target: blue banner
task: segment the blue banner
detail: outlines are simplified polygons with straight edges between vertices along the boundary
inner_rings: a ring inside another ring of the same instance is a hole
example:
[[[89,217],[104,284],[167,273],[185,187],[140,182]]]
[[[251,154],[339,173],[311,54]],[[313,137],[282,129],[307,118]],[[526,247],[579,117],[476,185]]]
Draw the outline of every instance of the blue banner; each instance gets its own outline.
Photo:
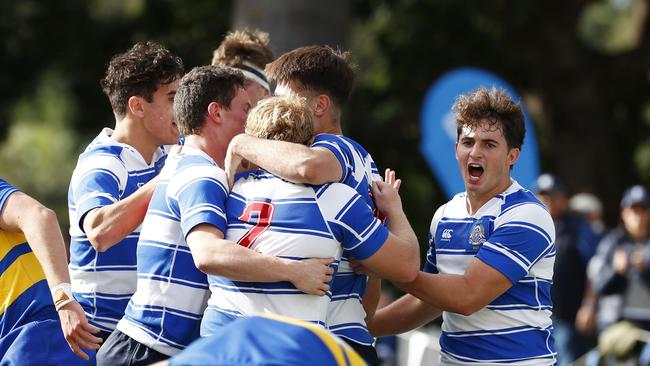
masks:
[[[505,89],[515,101],[522,101],[513,88],[497,76],[481,69],[471,68],[459,68],[447,73],[438,79],[429,90],[424,99],[421,114],[421,135],[420,150],[448,198],[460,192],[465,191],[464,183],[455,158],[456,130],[456,120],[451,108],[457,96],[471,91],[482,86],[489,88],[495,87]],[[527,112],[521,102],[525,118],[526,134],[520,157],[517,161],[511,174],[524,188],[531,188],[539,174],[539,160],[538,147],[534,130]]]

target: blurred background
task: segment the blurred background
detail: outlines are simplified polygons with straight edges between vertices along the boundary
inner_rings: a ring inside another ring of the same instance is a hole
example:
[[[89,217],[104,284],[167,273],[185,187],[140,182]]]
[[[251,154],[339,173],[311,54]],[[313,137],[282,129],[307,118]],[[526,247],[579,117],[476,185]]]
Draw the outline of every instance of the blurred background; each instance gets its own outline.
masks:
[[[177,0],[63,0],[54,2],[41,0],[1,1],[0,6],[0,29],[2,37],[0,92],[0,175],[57,210],[63,227],[67,226],[66,196],[68,182],[78,154],[102,127],[115,125],[109,104],[98,84],[112,55],[126,50],[135,42],[154,38],[183,58],[187,69],[210,62],[212,53],[228,30],[246,28],[269,31],[276,55],[302,45],[318,43],[351,50],[358,72],[356,89],[343,118],[345,133],[367,148],[381,168],[394,167],[405,181],[403,186],[404,206],[419,236],[424,242],[433,210],[447,200],[418,147],[421,139],[420,118],[423,100],[428,89],[443,73],[461,66],[479,67],[500,76],[517,91],[526,107],[538,138],[541,170],[555,173],[572,192],[588,191],[600,197],[605,207],[605,221],[612,227],[618,219],[618,202],[624,188],[635,183],[650,183],[650,27],[648,23],[648,0],[621,0],[542,2],[536,1],[332,0],[324,2],[296,0],[185,1]]]
[[[108,101],[98,84],[112,55],[126,50],[134,43],[152,38],[183,58],[187,70],[211,62],[212,52],[230,29],[258,29],[269,32],[276,56],[301,45],[324,44],[351,51],[357,70],[357,86],[343,117],[343,131],[370,151],[381,170],[393,167],[404,181],[401,190],[405,209],[425,251],[429,223],[435,209],[449,198],[419,147],[428,142],[421,120],[426,94],[441,76],[458,67],[480,68],[500,77],[516,91],[527,110],[537,147],[524,145],[524,150],[538,148],[539,172],[550,172],[563,182],[567,193],[590,192],[602,201],[604,225],[613,228],[619,220],[620,198],[625,188],[637,183],[650,185],[650,29],[647,0],[568,0],[564,1],[340,0],[317,1],[297,0],[58,0],[0,0],[0,28],[2,50],[0,61],[0,176],[56,210],[64,233],[67,229],[67,186],[78,155],[103,126],[114,127],[114,119]],[[455,168],[447,174],[460,175]]]

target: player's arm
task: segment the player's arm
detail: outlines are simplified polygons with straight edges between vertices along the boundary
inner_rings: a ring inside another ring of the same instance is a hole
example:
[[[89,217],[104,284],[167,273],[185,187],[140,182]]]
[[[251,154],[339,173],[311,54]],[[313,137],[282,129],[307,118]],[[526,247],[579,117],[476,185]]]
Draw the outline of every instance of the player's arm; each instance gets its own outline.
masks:
[[[341,178],[343,173],[341,164],[337,158],[330,150],[320,147],[311,147],[301,144],[257,138],[246,134],[241,134],[234,137],[230,143],[226,157],[225,168],[231,181],[241,160],[245,159],[282,178],[295,183],[320,184],[331,182],[338,182]]]
[[[70,290],[70,279],[67,267],[66,251],[62,236],[55,213],[42,205],[36,200],[21,192],[14,192],[8,197],[0,216],[0,228],[9,231],[21,231],[25,236],[31,248],[42,267],[50,288],[58,288],[67,287],[67,295],[68,299],[57,304],[57,308],[65,338],[73,351],[82,358],[88,359],[88,355],[82,351],[81,347],[92,350],[98,349],[102,339],[91,335],[99,330],[88,323],[82,308],[72,297]]]
[[[506,291],[512,286],[512,282],[502,273],[478,259],[474,258],[463,275],[441,274],[435,274],[419,272],[415,280],[409,283],[397,284],[400,288],[436,308],[465,315],[470,315],[484,307]]]
[[[316,295],[324,295],[329,289],[328,283],[332,278],[333,270],[330,266],[334,258],[316,258],[296,261],[265,255],[224,239],[223,233],[213,225],[205,224],[200,224],[191,229],[186,239],[192,253],[197,268],[203,272],[209,274],[227,277],[234,280],[243,281],[273,282],[288,281],[305,293]]]
[[[146,213],[148,205],[154,192],[157,179],[154,178],[129,196],[124,199],[105,206],[96,208],[88,212],[82,219],[82,227],[92,245],[97,251],[101,252],[105,251],[122,240],[128,235],[138,228],[142,222]]]
[[[415,329],[423,325],[440,316],[441,310],[407,293],[399,299],[384,307],[378,310],[372,318],[368,322],[368,327],[372,335],[376,337],[397,334]]]

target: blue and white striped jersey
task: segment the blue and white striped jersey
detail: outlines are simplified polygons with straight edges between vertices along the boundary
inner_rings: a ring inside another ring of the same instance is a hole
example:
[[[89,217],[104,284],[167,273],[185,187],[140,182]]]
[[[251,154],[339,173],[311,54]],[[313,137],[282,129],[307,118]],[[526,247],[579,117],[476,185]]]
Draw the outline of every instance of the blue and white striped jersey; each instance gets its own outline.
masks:
[[[436,211],[431,224],[430,234],[430,246],[424,271],[429,273],[462,274],[475,256],[505,275],[513,284],[511,288],[482,309],[469,316],[443,311],[442,335],[440,341],[442,363],[456,365],[497,364],[520,365],[551,365],[555,363],[556,355],[552,333],[553,329],[551,319],[552,303],[550,294],[555,256],[555,230],[551,216],[533,194],[514,181],[507,190],[491,199],[475,215],[469,215],[466,208],[466,193],[460,193]]]
[[[181,151],[169,158],[158,179],[155,191],[146,214],[137,248],[137,290],[128,305],[123,318],[116,328],[139,342],[164,354],[171,356],[183,349],[199,335],[200,320],[205,309],[209,293],[206,275],[196,268],[186,237],[193,227],[202,224],[209,224],[226,233],[225,201],[228,193],[225,172],[204,152],[185,145]]]
[[[345,185],[336,183],[319,186],[310,186],[290,183],[261,170],[240,173],[227,202],[228,229],[226,238],[263,254],[297,260],[315,257],[333,257],[338,261],[344,248],[361,260],[373,255],[384,244],[389,232],[373,214],[371,209],[356,191]],[[258,313],[274,313],[326,326],[326,317],[331,294],[324,296],[307,295],[298,290],[289,282],[278,282],[270,283],[235,281],[222,277],[208,275],[211,295],[203,322],[201,336],[211,335],[221,326],[240,316],[249,316]]]
[[[338,270],[335,275],[332,287],[332,301],[330,305],[328,317],[328,328],[337,335],[364,345],[372,345],[373,338],[368,331],[365,322],[366,314],[362,304],[362,300],[365,293],[367,279],[366,275],[357,275],[351,269],[349,263],[350,252],[344,250]],[[327,134],[320,134],[315,137],[312,147],[321,147],[330,150],[338,159],[342,168],[342,176],[339,182],[344,184],[356,190],[364,199],[369,206],[375,209],[370,193],[371,181],[382,180],[378,172],[376,165],[369,153],[355,141],[344,136]]]
[[[139,234],[139,229],[130,234],[120,242],[101,254],[93,248],[82,228],[82,221],[85,215],[93,209],[105,206],[126,198],[158,174],[167,156],[166,150],[161,147],[154,154],[151,164],[147,164],[139,152],[131,146],[113,141],[106,134],[106,128],[80,156],[76,167],[72,175],[68,193],[68,203],[70,223],[70,271],[73,295],[83,307],[90,323],[105,331],[112,331],[123,314],[128,301],[136,288],[136,245]]]

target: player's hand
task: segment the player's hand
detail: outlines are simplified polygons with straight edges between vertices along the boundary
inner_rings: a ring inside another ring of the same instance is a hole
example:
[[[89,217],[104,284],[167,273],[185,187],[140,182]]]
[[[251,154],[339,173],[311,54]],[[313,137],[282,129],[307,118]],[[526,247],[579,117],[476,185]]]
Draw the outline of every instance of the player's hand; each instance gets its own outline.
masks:
[[[95,350],[99,349],[102,339],[93,335],[93,333],[97,333],[99,330],[87,322],[83,309],[77,301],[72,301],[61,308],[58,312],[64,336],[72,351],[83,359],[88,360],[89,356],[81,349]]]
[[[329,283],[332,279],[334,271],[330,265],[334,262],[334,258],[310,258],[297,261],[291,261],[291,266],[294,266],[290,270],[291,276],[290,280],[296,288],[307,294],[322,296],[330,289]]]
[[[385,173],[384,182],[391,185],[397,190],[399,191],[399,189],[401,185],[401,179],[397,179],[396,176],[396,172],[393,170],[389,168],[388,167],[385,171]]]
[[[395,172],[387,168],[386,175],[386,182],[374,181],[372,187],[372,195],[378,210],[387,216],[396,210],[402,210],[402,205],[398,190],[401,184],[401,180],[395,178]]]
[[[225,158],[224,163],[224,170],[226,174],[228,182],[229,190],[233,188],[235,175],[242,162],[243,158],[239,155],[235,153],[235,147],[237,143],[237,135],[232,140],[228,147]]]
[[[366,267],[359,261],[351,257],[349,261],[351,270],[356,274],[361,275],[373,276],[377,276],[376,273],[375,273]]]

